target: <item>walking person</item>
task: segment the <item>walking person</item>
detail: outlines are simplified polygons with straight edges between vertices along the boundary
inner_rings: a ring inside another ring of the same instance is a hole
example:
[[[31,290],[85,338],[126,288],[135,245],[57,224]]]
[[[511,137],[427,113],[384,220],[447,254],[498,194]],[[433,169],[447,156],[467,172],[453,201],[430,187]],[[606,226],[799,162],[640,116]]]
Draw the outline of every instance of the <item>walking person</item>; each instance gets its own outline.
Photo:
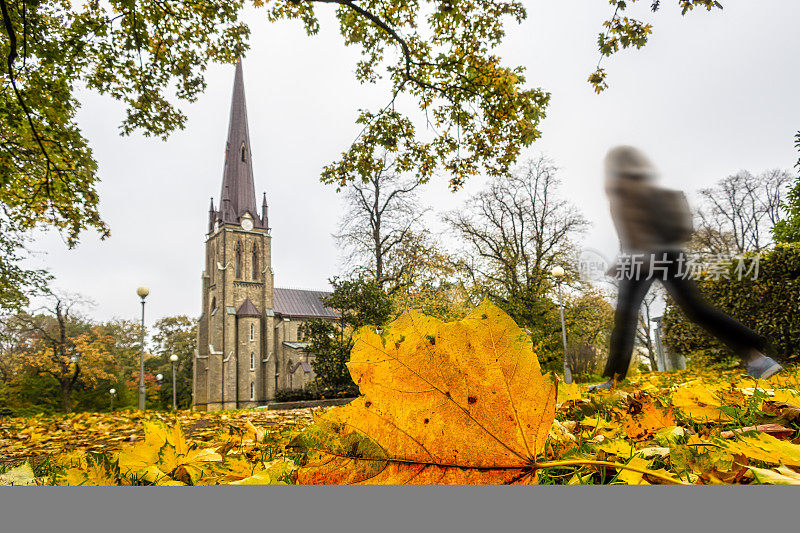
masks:
[[[783,369],[778,363],[762,353],[766,342],[765,338],[731,317],[709,305],[703,298],[695,282],[686,275],[687,258],[683,250],[692,233],[691,213],[685,195],[681,192],[658,187],[655,182],[656,174],[654,166],[642,152],[631,146],[619,146],[609,151],[605,161],[605,189],[609,199],[612,218],[619,237],[622,254],[612,269],[619,280],[618,298],[608,360],[604,372],[609,381],[591,388],[596,389],[610,388],[625,377],[631,360],[640,306],[651,285],[656,279],[660,281],[686,316],[722,341],[747,362],[748,374],[756,378],[766,379]]]

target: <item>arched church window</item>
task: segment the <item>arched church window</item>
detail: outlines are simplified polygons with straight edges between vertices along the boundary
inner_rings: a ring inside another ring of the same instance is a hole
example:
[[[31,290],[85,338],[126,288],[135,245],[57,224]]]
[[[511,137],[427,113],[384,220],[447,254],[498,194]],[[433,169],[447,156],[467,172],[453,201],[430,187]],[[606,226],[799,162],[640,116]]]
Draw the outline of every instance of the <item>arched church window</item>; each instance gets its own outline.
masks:
[[[251,401],[254,400],[254,384],[252,381],[250,384],[250,399]]]
[[[250,369],[251,371],[255,370],[255,363],[254,356],[254,352],[251,352],[250,355]]]
[[[241,146],[241,151],[240,149],[241,155],[241,160],[242,162],[246,162],[246,146],[244,142],[243,142]]]
[[[241,242],[237,242],[235,249],[235,258],[236,278],[242,278],[242,249]]]
[[[253,244],[252,250],[251,255],[252,253],[252,279],[254,280],[258,279],[259,271],[258,252],[257,245]]]
[[[254,324],[251,324],[250,327],[250,341],[254,341],[255,339],[255,331]]]

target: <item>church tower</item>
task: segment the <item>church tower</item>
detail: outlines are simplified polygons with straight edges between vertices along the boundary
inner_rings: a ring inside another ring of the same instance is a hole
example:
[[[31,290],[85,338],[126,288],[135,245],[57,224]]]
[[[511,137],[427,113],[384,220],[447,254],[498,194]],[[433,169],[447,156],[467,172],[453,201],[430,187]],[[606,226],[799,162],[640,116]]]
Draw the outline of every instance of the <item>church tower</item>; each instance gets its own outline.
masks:
[[[198,344],[194,365],[193,404],[196,409],[218,410],[254,407],[273,397],[278,380],[273,377],[277,374],[276,358],[272,356],[274,329],[274,292],[271,262],[271,241],[266,198],[264,194],[260,214],[257,209],[253,173],[253,160],[248,128],[242,65],[240,60],[236,65],[219,208],[215,208],[213,198],[210,205],[205,251],[205,269],[202,275],[202,312],[198,327]]]

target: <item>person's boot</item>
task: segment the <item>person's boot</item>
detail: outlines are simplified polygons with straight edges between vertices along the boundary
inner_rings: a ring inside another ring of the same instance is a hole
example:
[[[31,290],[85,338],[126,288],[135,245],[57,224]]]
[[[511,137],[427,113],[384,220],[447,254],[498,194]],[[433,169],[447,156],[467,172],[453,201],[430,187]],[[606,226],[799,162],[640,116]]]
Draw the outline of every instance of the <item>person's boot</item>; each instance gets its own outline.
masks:
[[[587,390],[591,392],[592,391],[594,391],[604,389],[608,389],[612,388],[614,385],[613,379],[603,383],[590,386]]]
[[[784,368],[772,358],[762,355],[754,359],[749,362],[747,374],[756,379],[766,379],[781,371]]]

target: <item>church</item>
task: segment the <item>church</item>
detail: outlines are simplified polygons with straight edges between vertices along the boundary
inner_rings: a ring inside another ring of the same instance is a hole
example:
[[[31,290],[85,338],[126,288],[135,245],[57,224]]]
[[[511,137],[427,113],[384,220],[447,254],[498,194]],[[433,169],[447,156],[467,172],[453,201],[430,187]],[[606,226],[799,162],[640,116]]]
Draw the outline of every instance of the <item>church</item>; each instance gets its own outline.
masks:
[[[202,312],[199,322],[193,374],[193,409],[204,410],[250,408],[262,405],[273,399],[277,391],[301,389],[316,376],[311,365],[314,356],[307,351],[300,326],[312,318],[335,320],[339,315],[324,305],[321,299],[329,292],[275,288],[271,257],[271,240],[267,200],[264,193],[260,213],[256,206],[252,150],[249,136],[242,65],[240,60],[236,65],[219,208],[211,201],[205,247],[205,268],[202,275]]]

